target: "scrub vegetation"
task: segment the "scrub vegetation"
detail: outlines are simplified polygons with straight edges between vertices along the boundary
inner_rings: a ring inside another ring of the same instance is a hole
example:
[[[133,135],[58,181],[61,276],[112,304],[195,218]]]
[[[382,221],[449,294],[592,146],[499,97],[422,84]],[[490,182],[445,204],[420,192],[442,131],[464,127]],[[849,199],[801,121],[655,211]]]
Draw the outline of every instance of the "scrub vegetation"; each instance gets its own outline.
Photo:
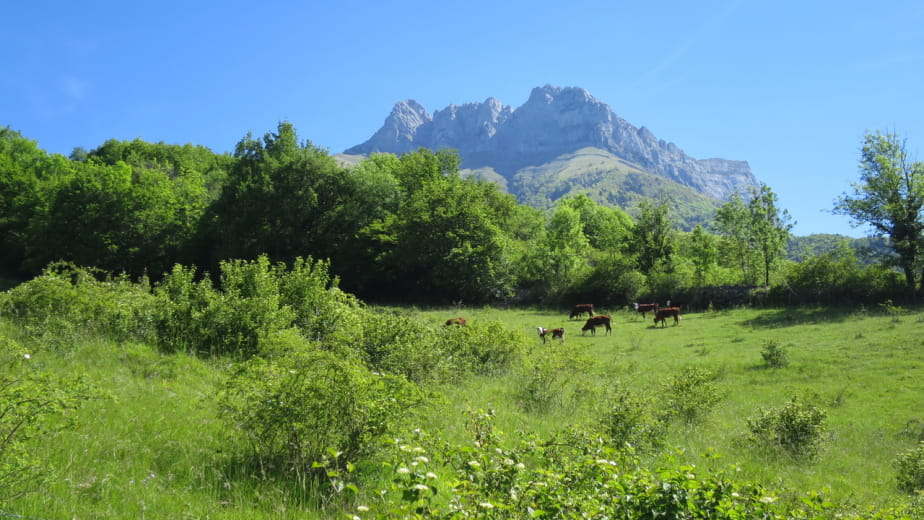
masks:
[[[590,513],[643,519],[658,514],[686,518],[920,518],[922,420],[919,404],[924,393],[924,344],[915,332],[924,314],[915,308],[818,307],[733,309],[687,313],[679,325],[662,328],[630,309],[597,309],[614,317],[614,336],[580,335],[581,320],[568,320],[568,309],[424,308],[367,305],[334,287],[323,263],[304,260],[290,267],[262,260],[223,264],[224,287],[186,279],[182,268],[152,286],[120,279],[99,280],[83,269],[63,265],[2,294],[3,391],[4,424],[2,511],[42,518],[76,517],[119,518],[137,516],[235,518],[358,517],[504,518],[538,516],[577,518]],[[789,363],[774,367],[765,360],[767,346],[785,342]],[[565,327],[565,341],[541,342],[536,325]],[[178,339],[187,328],[209,340],[203,348]],[[444,326],[447,316],[465,315],[466,326]]]

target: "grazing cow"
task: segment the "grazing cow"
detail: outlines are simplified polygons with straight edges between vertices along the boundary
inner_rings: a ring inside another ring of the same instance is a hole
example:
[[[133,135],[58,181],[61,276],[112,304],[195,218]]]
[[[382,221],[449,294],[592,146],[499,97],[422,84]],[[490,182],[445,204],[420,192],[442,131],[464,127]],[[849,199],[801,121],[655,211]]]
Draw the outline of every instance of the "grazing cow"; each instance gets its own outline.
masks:
[[[666,327],[666,319],[669,317],[673,317],[675,325],[679,325],[680,319],[681,319],[679,307],[665,307],[667,308],[662,308],[657,311],[654,320],[655,327],[660,320],[662,327]]]
[[[464,318],[460,317],[455,317],[457,318],[452,318],[447,320],[444,325],[445,326],[456,325],[466,325],[468,321]]]
[[[597,326],[604,326],[606,329],[606,334],[612,334],[611,323],[611,317],[608,315],[598,315],[588,319],[582,329],[582,336],[587,330],[591,331],[593,336],[595,336],[595,330]]]
[[[542,327],[537,327],[538,334],[545,344],[547,340],[547,335],[551,334],[553,339],[558,339],[563,343],[565,330],[563,328],[547,329]]]
[[[569,315],[569,319],[577,317],[581,317],[586,312],[590,318],[594,316],[593,304],[576,304],[572,310]]]
[[[657,303],[642,303],[644,304],[637,303],[633,303],[635,310],[641,314],[644,321],[646,312],[656,312],[661,306]]]

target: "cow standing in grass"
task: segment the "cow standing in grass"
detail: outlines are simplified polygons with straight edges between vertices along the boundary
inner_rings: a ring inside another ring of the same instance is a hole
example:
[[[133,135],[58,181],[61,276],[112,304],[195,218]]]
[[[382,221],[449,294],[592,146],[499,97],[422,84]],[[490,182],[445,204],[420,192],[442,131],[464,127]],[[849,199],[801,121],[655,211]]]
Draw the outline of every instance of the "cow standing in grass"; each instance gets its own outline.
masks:
[[[644,315],[648,312],[656,312],[661,306],[657,303],[633,303],[635,310],[641,314],[644,320],[646,316]]]
[[[611,324],[611,317],[608,315],[598,315],[588,319],[582,329],[582,336],[587,330],[591,331],[593,336],[595,336],[595,329],[599,326],[604,326],[606,330],[606,334],[609,335],[612,333]]]
[[[543,327],[536,327],[540,338],[542,339],[543,343],[546,343],[548,335],[551,335],[553,339],[559,339],[561,343],[563,343],[565,330],[564,328],[547,329]]]
[[[662,327],[666,327],[666,321],[668,317],[673,317],[675,325],[679,325],[680,319],[681,319],[679,307],[668,307],[657,310],[654,320],[655,327],[660,322],[662,325]]]
[[[569,320],[576,317],[580,317],[586,313],[589,317],[593,317],[594,313],[593,304],[576,304],[572,310],[569,315]]]

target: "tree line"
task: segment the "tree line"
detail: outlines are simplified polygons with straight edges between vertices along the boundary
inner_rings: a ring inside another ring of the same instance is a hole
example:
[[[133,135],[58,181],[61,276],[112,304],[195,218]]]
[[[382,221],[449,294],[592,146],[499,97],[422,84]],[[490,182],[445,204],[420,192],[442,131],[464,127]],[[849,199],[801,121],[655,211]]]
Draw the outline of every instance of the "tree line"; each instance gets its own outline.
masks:
[[[375,154],[353,166],[345,166],[313,142],[300,140],[293,125],[284,121],[260,139],[248,133],[230,154],[218,154],[202,146],[110,140],[93,150],[76,149],[69,157],[45,152],[33,141],[8,128],[0,128],[0,275],[14,280],[35,277],[50,263],[62,261],[132,277],[160,279],[176,265],[196,266],[199,276],[217,273],[223,260],[268,258],[286,264],[305,257],[327,260],[342,289],[369,301],[565,303],[577,299],[620,305],[637,299],[674,300],[717,305],[755,297],[791,302],[882,299],[913,294],[924,282],[921,164],[908,161],[903,142],[893,134],[866,135],[858,181],[833,209],[867,224],[889,240],[890,254],[867,266],[847,244],[794,261],[785,258],[792,220],[767,184],[734,196],[718,210],[712,223],[685,232],[676,227],[668,200],[642,202],[632,216],[623,209],[601,206],[585,195],[562,199],[548,212],[519,203],[492,183],[460,175],[457,153],[423,149],[403,155]]]

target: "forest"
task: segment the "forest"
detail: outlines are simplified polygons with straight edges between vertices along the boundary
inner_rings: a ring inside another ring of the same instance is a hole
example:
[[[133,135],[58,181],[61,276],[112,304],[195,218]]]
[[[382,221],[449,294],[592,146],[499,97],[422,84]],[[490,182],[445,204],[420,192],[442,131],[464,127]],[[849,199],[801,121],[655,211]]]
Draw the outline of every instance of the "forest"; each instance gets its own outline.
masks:
[[[585,195],[560,200],[551,212],[519,204],[494,184],[458,175],[459,158],[452,150],[421,150],[401,156],[377,154],[352,167],[341,165],[324,150],[299,139],[292,125],[284,122],[260,139],[247,134],[230,154],[217,154],[202,146],[110,140],[91,151],[76,148],[70,157],[46,153],[31,140],[8,128],[0,129],[0,275],[11,281],[33,278],[52,262],[68,262],[114,274],[159,279],[175,265],[195,266],[200,275],[217,272],[221,260],[254,259],[264,254],[274,261],[290,263],[300,256],[327,260],[342,289],[368,301],[453,302],[557,305],[579,300],[623,306],[635,300],[664,301],[671,298],[703,307],[743,303],[753,296],[778,303],[867,302],[906,298],[920,278],[913,250],[879,247],[872,262],[867,249],[824,236],[793,241],[790,217],[767,184],[732,199],[719,209],[712,224],[681,232],[673,219],[670,200],[642,202],[637,208],[602,207]],[[898,237],[892,244],[908,243],[907,237]],[[896,278],[906,266],[905,279]]]
[[[347,168],[284,123],[260,139],[247,134],[227,156],[198,146],[113,141],[65,156],[45,153],[36,143],[6,127],[0,136],[0,515],[33,518],[447,518],[924,518],[924,419],[919,410],[924,361],[916,331],[921,315],[923,166],[910,162],[896,135],[865,135],[858,183],[831,209],[869,224],[887,239],[885,249],[861,252],[845,240],[823,246],[804,241],[794,256],[790,216],[764,184],[723,204],[711,224],[680,232],[672,218],[670,200],[650,201],[628,210],[600,206],[584,195],[561,200],[548,212],[521,205],[493,184],[460,175],[456,153],[423,149],[401,156],[378,154]],[[579,300],[613,317],[615,334],[586,334],[566,313]],[[658,328],[630,309],[634,301],[682,303],[683,320]],[[536,336],[536,326],[563,327],[565,335],[546,343]],[[462,327],[446,323],[456,315],[469,318]]]

